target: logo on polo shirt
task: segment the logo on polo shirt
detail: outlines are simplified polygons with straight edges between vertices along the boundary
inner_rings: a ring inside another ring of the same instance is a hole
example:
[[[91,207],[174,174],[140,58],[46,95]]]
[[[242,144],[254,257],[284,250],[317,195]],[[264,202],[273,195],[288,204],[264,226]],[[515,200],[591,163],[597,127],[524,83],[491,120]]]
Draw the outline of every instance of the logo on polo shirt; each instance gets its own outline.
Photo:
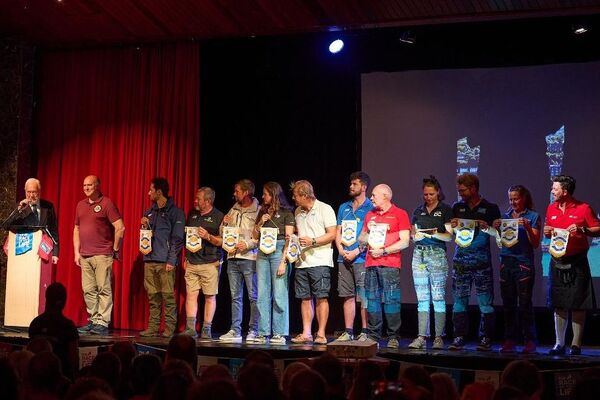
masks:
[[[466,212],[466,208],[459,208],[459,210],[457,211],[462,212]]]
[[[558,217],[556,216],[551,216],[551,219],[554,220]]]
[[[438,210],[439,211],[435,211],[433,215],[435,217],[440,217],[442,216],[442,212]]]
[[[206,218],[203,220],[206,222],[212,223],[213,221],[211,217],[210,216]]]
[[[576,219],[578,217],[574,215],[569,215],[568,217],[572,219]]]
[[[423,212],[419,215],[423,216],[428,215],[424,212]]]
[[[95,211],[93,212],[99,213],[102,209],[103,208],[99,205],[96,205],[93,210]]]
[[[192,219],[197,219],[198,217],[198,215],[192,215]]]
[[[486,212],[486,208],[478,208],[477,212],[479,212],[483,214],[487,213]]]

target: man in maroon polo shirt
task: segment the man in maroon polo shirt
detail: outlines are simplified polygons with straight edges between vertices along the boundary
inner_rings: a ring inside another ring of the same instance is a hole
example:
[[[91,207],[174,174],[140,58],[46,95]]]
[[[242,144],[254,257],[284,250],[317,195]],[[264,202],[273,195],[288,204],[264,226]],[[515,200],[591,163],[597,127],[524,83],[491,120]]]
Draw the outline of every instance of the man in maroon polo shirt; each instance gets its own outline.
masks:
[[[97,176],[91,175],[84,178],[83,189],[86,197],[77,204],[74,230],[73,234],[74,256],[74,261],[81,269],[83,293],[87,311],[89,315],[89,323],[78,330],[81,334],[107,335],[113,304],[111,282],[113,260],[119,257],[118,256],[125,228],[120,213],[110,199],[102,195],[99,188],[100,182]]]
[[[598,236],[600,232],[600,222],[589,205],[578,200],[573,197],[576,185],[576,181],[572,176],[560,175],[552,178],[552,187],[551,191],[554,201],[547,209],[544,231],[544,235],[548,238],[553,237],[556,229],[564,229],[568,231],[568,240],[564,254],[559,257],[552,257],[549,275],[549,304],[554,310],[556,342],[554,347],[550,350],[549,355],[560,355],[566,353],[565,338],[569,310],[572,315],[573,340],[569,351],[570,355],[581,355],[581,344],[586,313],[587,310],[596,308],[590,268],[587,256],[589,245],[587,236]]]

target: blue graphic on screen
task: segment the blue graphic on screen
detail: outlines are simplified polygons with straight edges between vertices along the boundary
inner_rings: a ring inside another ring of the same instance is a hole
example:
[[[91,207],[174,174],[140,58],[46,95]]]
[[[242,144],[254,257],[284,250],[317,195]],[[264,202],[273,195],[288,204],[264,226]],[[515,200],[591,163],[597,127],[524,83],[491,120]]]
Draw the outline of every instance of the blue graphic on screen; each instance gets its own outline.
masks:
[[[468,138],[464,137],[457,140],[457,175],[468,173],[477,174],[478,170],[479,163],[480,157],[480,146],[470,147],[468,143]]]
[[[546,153],[548,160],[548,164],[550,176],[550,181],[554,177],[561,174],[564,155],[563,149],[565,140],[565,128],[564,125],[555,132],[545,136],[546,146]],[[541,247],[542,251],[542,267],[544,276],[548,276],[550,260],[550,256],[548,249],[550,242],[550,238],[542,237]],[[552,195],[550,194],[549,202],[552,203],[553,201]]]

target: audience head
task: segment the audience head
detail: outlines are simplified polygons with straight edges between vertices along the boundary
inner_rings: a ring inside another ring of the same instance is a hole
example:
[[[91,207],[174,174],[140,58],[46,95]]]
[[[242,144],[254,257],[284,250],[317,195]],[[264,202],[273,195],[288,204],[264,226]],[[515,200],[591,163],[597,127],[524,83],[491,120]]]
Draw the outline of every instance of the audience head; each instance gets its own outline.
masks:
[[[31,351],[25,350],[18,350],[10,353],[8,358],[15,371],[17,375],[18,380],[21,382],[25,380],[28,365],[31,359],[35,355]]]
[[[190,365],[186,362],[179,359],[172,359],[165,364],[162,373],[156,382],[151,393],[151,399],[154,400],[177,399],[181,399],[185,398],[188,388],[194,381],[194,374]]]
[[[245,358],[243,368],[257,364],[262,364],[274,369],[274,361],[272,356],[268,353],[264,351],[260,350],[254,350],[249,353]]]
[[[510,386],[505,386],[497,389],[493,395],[492,400],[528,400],[531,398],[518,389]]]
[[[31,339],[27,345],[25,349],[35,354],[43,352],[52,352],[53,348],[51,343],[46,337],[38,336]]]
[[[166,353],[165,362],[168,362],[174,359],[183,360],[191,367],[194,374],[195,375],[197,371],[197,358],[196,343],[195,339],[187,335],[180,334],[172,337],[169,342]]]
[[[254,364],[245,365],[240,371],[238,378],[238,386],[245,400],[254,400],[277,399],[281,397],[277,377],[275,376],[274,369],[268,365],[263,363],[252,363]]]
[[[208,380],[198,381],[193,384],[188,391],[187,400],[241,400],[242,397],[235,384],[232,379],[210,379]]]
[[[400,379],[403,387],[408,388],[421,387],[425,389],[430,392],[433,392],[433,386],[429,372],[425,368],[421,366],[414,365],[408,367],[402,371],[401,377]]]
[[[494,392],[494,387],[490,383],[484,382],[477,382],[466,385],[464,388],[462,394],[460,398],[462,400],[491,400]]]
[[[137,356],[133,360],[131,370],[131,382],[133,394],[138,395],[149,395],[153,386],[161,374],[162,370],[162,364],[160,359],[158,356],[151,354],[142,354]]]
[[[308,399],[315,400],[323,400],[327,399],[327,389],[325,380],[320,374],[310,369],[306,369],[298,372],[292,378],[290,383],[289,400],[304,400]]]
[[[371,397],[373,383],[379,381],[384,380],[384,374],[381,368],[377,363],[367,360],[362,361],[361,360],[355,370],[353,384],[349,394],[349,399],[354,400],[367,399]]]
[[[233,382],[233,378],[229,370],[225,365],[221,364],[215,364],[207,367],[203,370],[200,376],[200,381],[219,380],[228,380]]]
[[[96,377],[103,380],[109,384],[114,392],[119,382],[121,371],[121,364],[119,358],[114,353],[106,351],[108,352],[99,353],[92,362],[90,370],[90,376]]]
[[[45,308],[46,312],[62,312],[66,304],[67,292],[65,286],[58,282],[54,282],[47,287],[45,294],[46,301]]]
[[[132,342],[128,340],[124,341],[118,341],[113,344],[111,348],[111,352],[115,354],[119,359],[121,363],[121,368],[123,372],[130,369],[132,361],[137,354],[136,348]]]
[[[325,380],[327,384],[327,390],[330,397],[340,398],[345,398],[344,373],[343,366],[339,359],[329,353],[324,353],[323,355],[315,359],[312,364],[312,369],[320,374]]]
[[[35,354],[31,359],[28,366],[26,380],[28,388],[37,393],[47,393],[56,394],[62,379],[62,371],[60,361],[58,357],[50,351],[42,351],[42,352]]]
[[[510,386],[518,389],[530,397],[537,393],[537,394],[541,394],[542,390],[542,379],[538,368],[532,363],[526,360],[515,360],[508,364],[504,369],[501,375],[500,386]]]
[[[430,375],[433,387],[433,400],[459,400],[459,395],[458,390],[454,381],[450,375],[446,373],[442,373],[438,372]]]
[[[282,376],[281,383],[281,390],[285,396],[289,397],[289,389],[291,381],[295,374],[301,371],[311,369],[308,365],[302,362],[297,361],[289,364],[285,369]]]
[[[104,380],[97,377],[81,377],[76,380],[73,385],[71,385],[66,395],[65,400],[94,399],[105,399],[103,398],[112,399],[113,397],[113,392],[109,384]]]

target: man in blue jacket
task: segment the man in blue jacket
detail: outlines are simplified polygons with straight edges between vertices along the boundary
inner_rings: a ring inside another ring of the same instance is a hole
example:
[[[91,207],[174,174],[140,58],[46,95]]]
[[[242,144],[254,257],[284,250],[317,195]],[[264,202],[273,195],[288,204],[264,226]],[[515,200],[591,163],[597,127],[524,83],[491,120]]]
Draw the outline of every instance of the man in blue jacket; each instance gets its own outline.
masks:
[[[148,195],[153,204],[149,209],[145,211],[141,220],[142,228],[152,230],[151,247],[151,252],[144,256],[144,286],[148,294],[149,302],[149,321],[147,329],[141,332],[139,336],[157,336],[159,332],[162,305],[164,304],[165,326],[162,336],[169,337],[173,335],[176,327],[177,315],[176,303],[174,293],[175,268],[179,262],[179,258],[184,242],[185,216],[183,210],[175,206],[172,198],[168,197],[169,185],[166,178],[157,178],[152,179]]]

